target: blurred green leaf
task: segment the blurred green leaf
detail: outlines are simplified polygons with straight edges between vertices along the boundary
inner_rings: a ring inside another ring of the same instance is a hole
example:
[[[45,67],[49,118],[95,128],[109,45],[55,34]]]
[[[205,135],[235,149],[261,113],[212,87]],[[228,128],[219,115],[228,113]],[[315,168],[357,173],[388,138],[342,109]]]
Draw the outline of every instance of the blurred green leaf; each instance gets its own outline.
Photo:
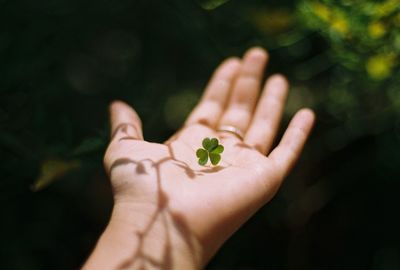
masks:
[[[93,137],[95,138],[90,138],[86,139],[72,151],[72,156],[77,156],[91,153],[99,151],[105,147],[105,143],[103,139],[98,137]]]
[[[78,169],[82,164],[77,160],[68,161],[55,159],[50,159],[44,161],[41,166],[41,171],[39,177],[35,181],[32,187],[31,187],[33,191],[37,191],[41,190],[49,185],[66,174],[70,172]]]
[[[224,4],[228,2],[230,0],[198,0],[198,2],[202,8],[206,9],[207,10],[211,10],[215,9]]]

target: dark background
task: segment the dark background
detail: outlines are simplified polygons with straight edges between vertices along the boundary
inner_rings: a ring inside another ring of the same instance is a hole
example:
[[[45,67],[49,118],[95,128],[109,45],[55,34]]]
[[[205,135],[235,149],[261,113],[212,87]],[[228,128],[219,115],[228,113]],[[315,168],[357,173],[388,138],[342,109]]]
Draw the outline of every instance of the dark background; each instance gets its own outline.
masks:
[[[102,158],[108,139],[107,106],[111,100],[122,99],[135,107],[144,122],[144,131],[146,140],[163,142],[178,128],[198,99],[211,73],[218,63],[228,56],[240,56],[250,46],[259,45],[268,48],[271,58],[266,76],[275,72],[284,73],[291,80],[291,91],[282,130],[296,110],[304,106],[312,107],[318,115],[318,122],[301,160],[276,197],[234,235],[209,264],[208,269],[400,269],[399,199],[400,189],[400,93],[399,88],[400,16],[398,0],[374,1],[343,0],[339,1],[270,1],[118,0],[54,0],[48,1],[0,0],[0,137],[1,175],[0,269],[77,269],[89,254],[108,219],[112,204],[110,187],[102,167]]]

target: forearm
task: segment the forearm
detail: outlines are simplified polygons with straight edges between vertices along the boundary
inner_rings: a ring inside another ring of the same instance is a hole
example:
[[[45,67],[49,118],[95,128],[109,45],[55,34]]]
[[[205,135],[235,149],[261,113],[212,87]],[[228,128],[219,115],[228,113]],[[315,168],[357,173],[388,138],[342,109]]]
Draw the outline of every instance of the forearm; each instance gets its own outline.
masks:
[[[146,269],[199,269],[203,266],[202,253],[200,246],[196,238],[183,228],[172,214],[165,210],[150,206],[148,209],[138,211],[139,207],[128,205],[115,207],[110,222],[98,242],[95,249],[86,263],[83,269],[141,269],[144,267]]]

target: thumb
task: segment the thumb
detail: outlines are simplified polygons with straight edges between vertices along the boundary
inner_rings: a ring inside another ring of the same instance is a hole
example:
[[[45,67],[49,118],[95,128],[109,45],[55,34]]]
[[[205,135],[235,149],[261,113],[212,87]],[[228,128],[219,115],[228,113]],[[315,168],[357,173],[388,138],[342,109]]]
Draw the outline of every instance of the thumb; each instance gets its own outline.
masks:
[[[120,101],[115,101],[111,103],[110,108],[111,135],[111,141],[118,140],[130,139],[135,140],[143,140],[143,136],[141,120],[133,108],[132,108],[124,102]]]

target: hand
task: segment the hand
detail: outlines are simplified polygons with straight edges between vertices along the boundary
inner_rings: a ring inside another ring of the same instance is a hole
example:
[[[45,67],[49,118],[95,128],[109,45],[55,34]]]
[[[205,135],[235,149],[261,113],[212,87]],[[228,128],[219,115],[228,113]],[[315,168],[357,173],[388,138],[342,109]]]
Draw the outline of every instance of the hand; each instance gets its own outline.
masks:
[[[164,144],[151,143],[143,139],[140,119],[132,108],[121,102],[115,102],[110,106],[111,116],[112,139],[104,159],[106,169],[110,176],[114,194],[115,205],[110,224],[89,261],[95,261],[96,253],[101,253],[102,246],[112,240],[112,234],[119,239],[110,253],[120,248],[126,252],[124,266],[142,266],[163,267],[167,265],[174,267],[185,265],[194,268],[202,267],[215,253],[225,240],[231,236],[247,219],[272,198],[298,158],[312,127],[315,115],[308,109],[302,109],[294,116],[277,147],[271,150],[278,129],[288,91],[288,84],[283,76],[276,75],[269,77],[260,95],[261,81],[268,56],[266,52],[259,48],[253,48],[246,53],[242,59],[231,58],[225,61],[215,72],[202,98],[187,120],[183,128]],[[217,137],[225,148],[219,166],[199,166],[196,152],[205,137]],[[222,126],[232,126],[243,132],[243,140],[234,134],[217,129]],[[107,257],[107,251],[102,254]]]

